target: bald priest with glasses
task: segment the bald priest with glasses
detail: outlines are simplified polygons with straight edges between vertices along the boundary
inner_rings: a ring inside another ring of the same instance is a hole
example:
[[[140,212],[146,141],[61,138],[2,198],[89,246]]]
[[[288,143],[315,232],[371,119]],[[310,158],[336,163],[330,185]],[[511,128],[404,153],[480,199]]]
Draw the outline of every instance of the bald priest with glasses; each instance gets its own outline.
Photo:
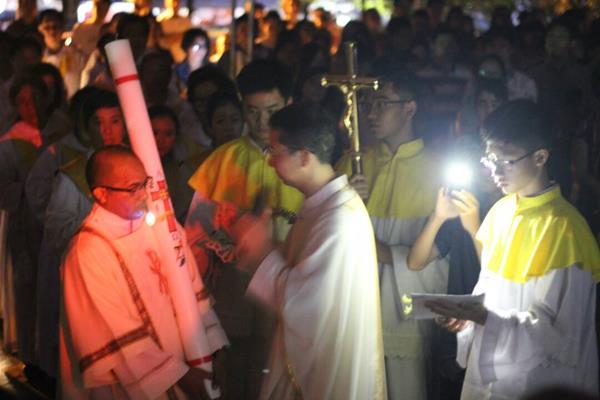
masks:
[[[167,263],[163,263],[153,224],[145,222],[148,177],[141,162],[128,148],[120,146],[106,146],[92,155],[86,168],[86,176],[94,201],[93,208],[72,240],[61,268],[62,282],[60,328],[60,385],[58,398],[69,399],[164,399],[178,398],[209,399],[204,381],[219,377],[204,371],[197,363],[190,367],[186,362],[172,303],[172,297],[181,295],[170,290],[165,273]],[[204,328],[199,334],[199,341],[208,343],[207,355],[200,362],[212,362],[215,371],[220,371],[222,349],[228,342],[217,318],[210,306],[189,247],[184,245],[190,277]]]

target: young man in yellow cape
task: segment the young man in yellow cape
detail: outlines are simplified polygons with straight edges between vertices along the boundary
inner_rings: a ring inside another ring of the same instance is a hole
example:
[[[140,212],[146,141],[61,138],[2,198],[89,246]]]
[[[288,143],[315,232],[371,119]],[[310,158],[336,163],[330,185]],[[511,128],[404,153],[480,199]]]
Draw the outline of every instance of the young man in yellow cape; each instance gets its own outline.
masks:
[[[368,119],[371,130],[378,140],[377,144],[366,149],[363,159],[365,175],[353,175],[349,182],[363,198],[370,216],[376,238],[380,285],[383,336],[387,382],[387,392],[389,400],[426,400],[428,395],[432,356],[433,322],[429,320],[416,320],[407,318],[404,314],[401,299],[403,295],[413,293],[445,293],[447,289],[448,270],[446,260],[437,258],[423,271],[411,271],[407,265],[407,254],[435,206],[435,195],[440,185],[439,163],[414,129],[414,119],[417,112],[419,88],[409,76],[391,72],[380,77],[381,89],[373,93]],[[336,168],[340,171],[351,175],[349,156],[341,159]]]
[[[506,196],[494,205],[476,233],[472,233],[481,258],[482,272],[473,294],[485,294],[484,305],[463,304],[453,305],[440,301],[428,303],[433,311],[444,316],[439,321],[448,328],[458,333],[457,361],[467,369],[461,399],[517,399],[528,393],[549,386],[569,387],[598,394],[598,366],[595,321],[596,285],[600,275],[600,252],[587,224],[578,211],[561,196],[560,188],[548,178],[546,167],[550,154],[549,134],[542,124],[544,117],[535,104],[525,100],[515,100],[502,106],[487,118],[483,130],[487,157],[481,160],[490,170],[496,184]],[[455,204],[463,216],[473,215],[475,204],[459,193]]]
[[[266,310],[244,297],[249,278],[234,268],[235,260],[231,227],[241,213],[264,208],[275,209],[274,214],[292,215],[299,210],[304,196],[296,189],[285,184],[268,163],[269,117],[291,101],[292,79],[285,67],[276,61],[256,60],[244,67],[236,80],[242,97],[243,113],[248,129],[248,135],[227,143],[217,148],[200,166],[188,182],[195,192],[185,226],[188,239],[201,273],[215,300],[215,310],[231,342],[228,360],[228,398],[256,398],[266,366],[271,337],[274,326]],[[273,238],[282,242],[290,226],[287,219],[280,216],[273,218]]]

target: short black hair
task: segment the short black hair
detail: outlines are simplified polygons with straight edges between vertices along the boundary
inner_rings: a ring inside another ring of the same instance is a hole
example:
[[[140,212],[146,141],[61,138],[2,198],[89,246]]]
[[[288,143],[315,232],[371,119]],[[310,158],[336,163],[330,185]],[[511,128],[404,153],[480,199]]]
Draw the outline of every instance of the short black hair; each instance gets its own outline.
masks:
[[[126,28],[131,25],[138,25],[143,27],[146,37],[148,37],[150,32],[150,26],[148,20],[144,17],[133,14],[125,13],[119,18],[117,25],[116,32],[117,30],[117,38],[121,39],[125,37],[124,34]]]
[[[38,14],[38,18],[37,21],[38,25],[45,19],[54,19],[58,20],[64,27],[65,22],[65,18],[62,12],[61,12],[56,9],[45,9]]]
[[[124,145],[108,145],[97,150],[91,155],[86,164],[85,175],[88,186],[92,191],[96,186],[97,179],[99,173],[105,169],[103,162],[103,158],[110,155],[123,155],[130,156],[139,160],[130,148]]]
[[[53,65],[45,62],[41,62],[32,65],[27,68],[27,72],[35,76],[39,77],[43,79],[44,76],[51,75],[54,80],[54,97],[51,101],[51,105],[50,105],[52,109],[60,108],[66,100],[66,93],[63,78],[60,71]]]
[[[300,150],[306,150],[312,153],[318,158],[321,163],[331,164],[333,151],[335,146],[336,122],[332,115],[318,105],[310,103],[294,103],[280,110],[273,114],[270,120],[270,124],[271,128],[279,132],[279,142],[285,146],[292,152]]]
[[[242,97],[258,93],[271,91],[277,89],[285,100],[291,97],[293,90],[293,81],[291,72],[282,64],[275,60],[258,59],[251,62],[242,69],[237,78],[237,83]]]
[[[481,134],[483,142],[491,140],[506,144],[511,144],[522,148],[528,151],[534,151],[540,149],[550,149],[552,142],[552,136],[549,130],[545,119],[540,107],[532,101],[523,99],[519,99],[506,102],[488,116],[484,122]]]
[[[211,43],[209,37],[207,33],[204,29],[200,28],[194,28],[186,30],[181,41],[181,47],[185,52],[192,46],[196,38],[201,37],[205,39],[206,43],[208,49],[210,49],[210,45]],[[208,50],[207,54],[210,52]]]
[[[224,91],[217,91],[208,98],[207,105],[207,111],[206,113],[208,124],[212,126],[212,119],[214,114],[218,108],[227,105],[232,105],[236,108],[242,113],[242,106],[240,100],[236,94]]]
[[[119,99],[115,93],[106,89],[96,88],[92,95],[86,97],[81,105],[82,121],[87,128],[91,119],[99,108],[119,108],[120,106]]]
[[[41,77],[26,74],[16,77],[9,90],[9,98],[13,106],[17,108],[16,100],[19,93],[23,87],[28,86],[35,90],[44,97],[47,97],[49,93],[48,89]]]
[[[176,136],[178,136],[180,127],[178,118],[176,114],[170,107],[163,105],[156,105],[149,107],[148,112],[150,120],[154,118],[161,117],[167,117],[171,119],[174,123],[176,132]]]
[[[42,41],[33,34],[29,34],[18,38],[13,40],[10,57],[13,58],[20,52],[25,49],[29,48],[33,49],[41,56],[43,55],[45,46]]]
[[[232,93],[238,93],[234,82],[219,68],[213,65],[206,65],[194,71],[189,75],[187,83],[187,91],[188,99],[191,103],[195,100],[194,89],[199,85],[206,82],[211,82],[215,84],[219,91],[224,91]]]
[[[486,92],[493,94],[501,103],[503,103],[508,100],[508,93],[506,85],[504,79],[478,79],[477,86],[474,99],[477,100],[481,93]]]
[[[402,100],[411,100],[418,103],[421,96],[422,90],[421,81],[415,75],[403,70],[388,70],[382,72],[379,76],[379,86],[380,88],[387,84],[391,84],[394,92],[400,96],[407,96]]]

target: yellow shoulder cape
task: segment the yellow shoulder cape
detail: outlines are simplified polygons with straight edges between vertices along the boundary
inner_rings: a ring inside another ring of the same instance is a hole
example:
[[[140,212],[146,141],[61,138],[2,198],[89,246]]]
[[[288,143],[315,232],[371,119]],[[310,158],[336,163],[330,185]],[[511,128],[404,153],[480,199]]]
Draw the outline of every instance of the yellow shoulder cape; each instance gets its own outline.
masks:
[[[427,216],[434,210],[437,192],[441,184],[439,174],[436,170],[432,157],[424,148],[424,143],[422,139],[417,139],[401,145],[393,155],[385,144],[381,143],[368,148],[363,157],[364,173],[370,185],[370,194],[367,203],[367,209],[372,217],[386,218],[390,217],[402,219]],[[351,175],[351,168],[350,157],[344,156],[336,166],[338,171]]]
[[[486,217],[476,237],[483,244],[482,259],[482,267],[501,275],[505,278],[523,284],[531,278],[543,276],[551,270],[570,267],[575,264],[591,273],[597,281],[600,281],[600,250],[586,222],[576,209],[561,196],[559,186],[555,187],[537,196],[520,198],[516,195],[509,195],[497,202]]]
[[[218,147],[199,167],[187,183],[199,193],[212,200],[232,203],[243,209],[251,209],[258,194],[262,193],[265,199],[266,206],[272,208],[279,208],[295,212],[299,210],[303,200],[303,196],[298,190],[284,184],[270,165],[262,151],[247,137],[245,136]]]

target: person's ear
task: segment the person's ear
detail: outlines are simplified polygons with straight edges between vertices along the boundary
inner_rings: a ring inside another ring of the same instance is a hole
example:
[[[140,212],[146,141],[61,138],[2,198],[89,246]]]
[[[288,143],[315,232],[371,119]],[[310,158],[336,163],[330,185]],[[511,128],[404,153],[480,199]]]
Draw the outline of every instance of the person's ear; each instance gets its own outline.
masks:
[[[536,166],[541,167],[545,165],[547,163],[550,153],[548,149],[541,149],[534,152],[534,161],[536,165]]]
[[[300,155],[300,163],[301,167],[305,167],[310,163],[311,157],[311,156],[315,156],[309,151],[304,149],[299,151]]]
[[[405,106],[408,114],[413,119],[417,111],[417,103],[413,100],[412,100],[405,104]]]
[[[95,187],[92,191],[92,195],[94,199],[98,204],[102,205],[106,203],[107,197],[107,191],[105,188],[99,187]]]
[[[293,98],[294,97],[290,96],[286,99],[285,104],[287,106],[288,106],[292,104],[293,102]]]

